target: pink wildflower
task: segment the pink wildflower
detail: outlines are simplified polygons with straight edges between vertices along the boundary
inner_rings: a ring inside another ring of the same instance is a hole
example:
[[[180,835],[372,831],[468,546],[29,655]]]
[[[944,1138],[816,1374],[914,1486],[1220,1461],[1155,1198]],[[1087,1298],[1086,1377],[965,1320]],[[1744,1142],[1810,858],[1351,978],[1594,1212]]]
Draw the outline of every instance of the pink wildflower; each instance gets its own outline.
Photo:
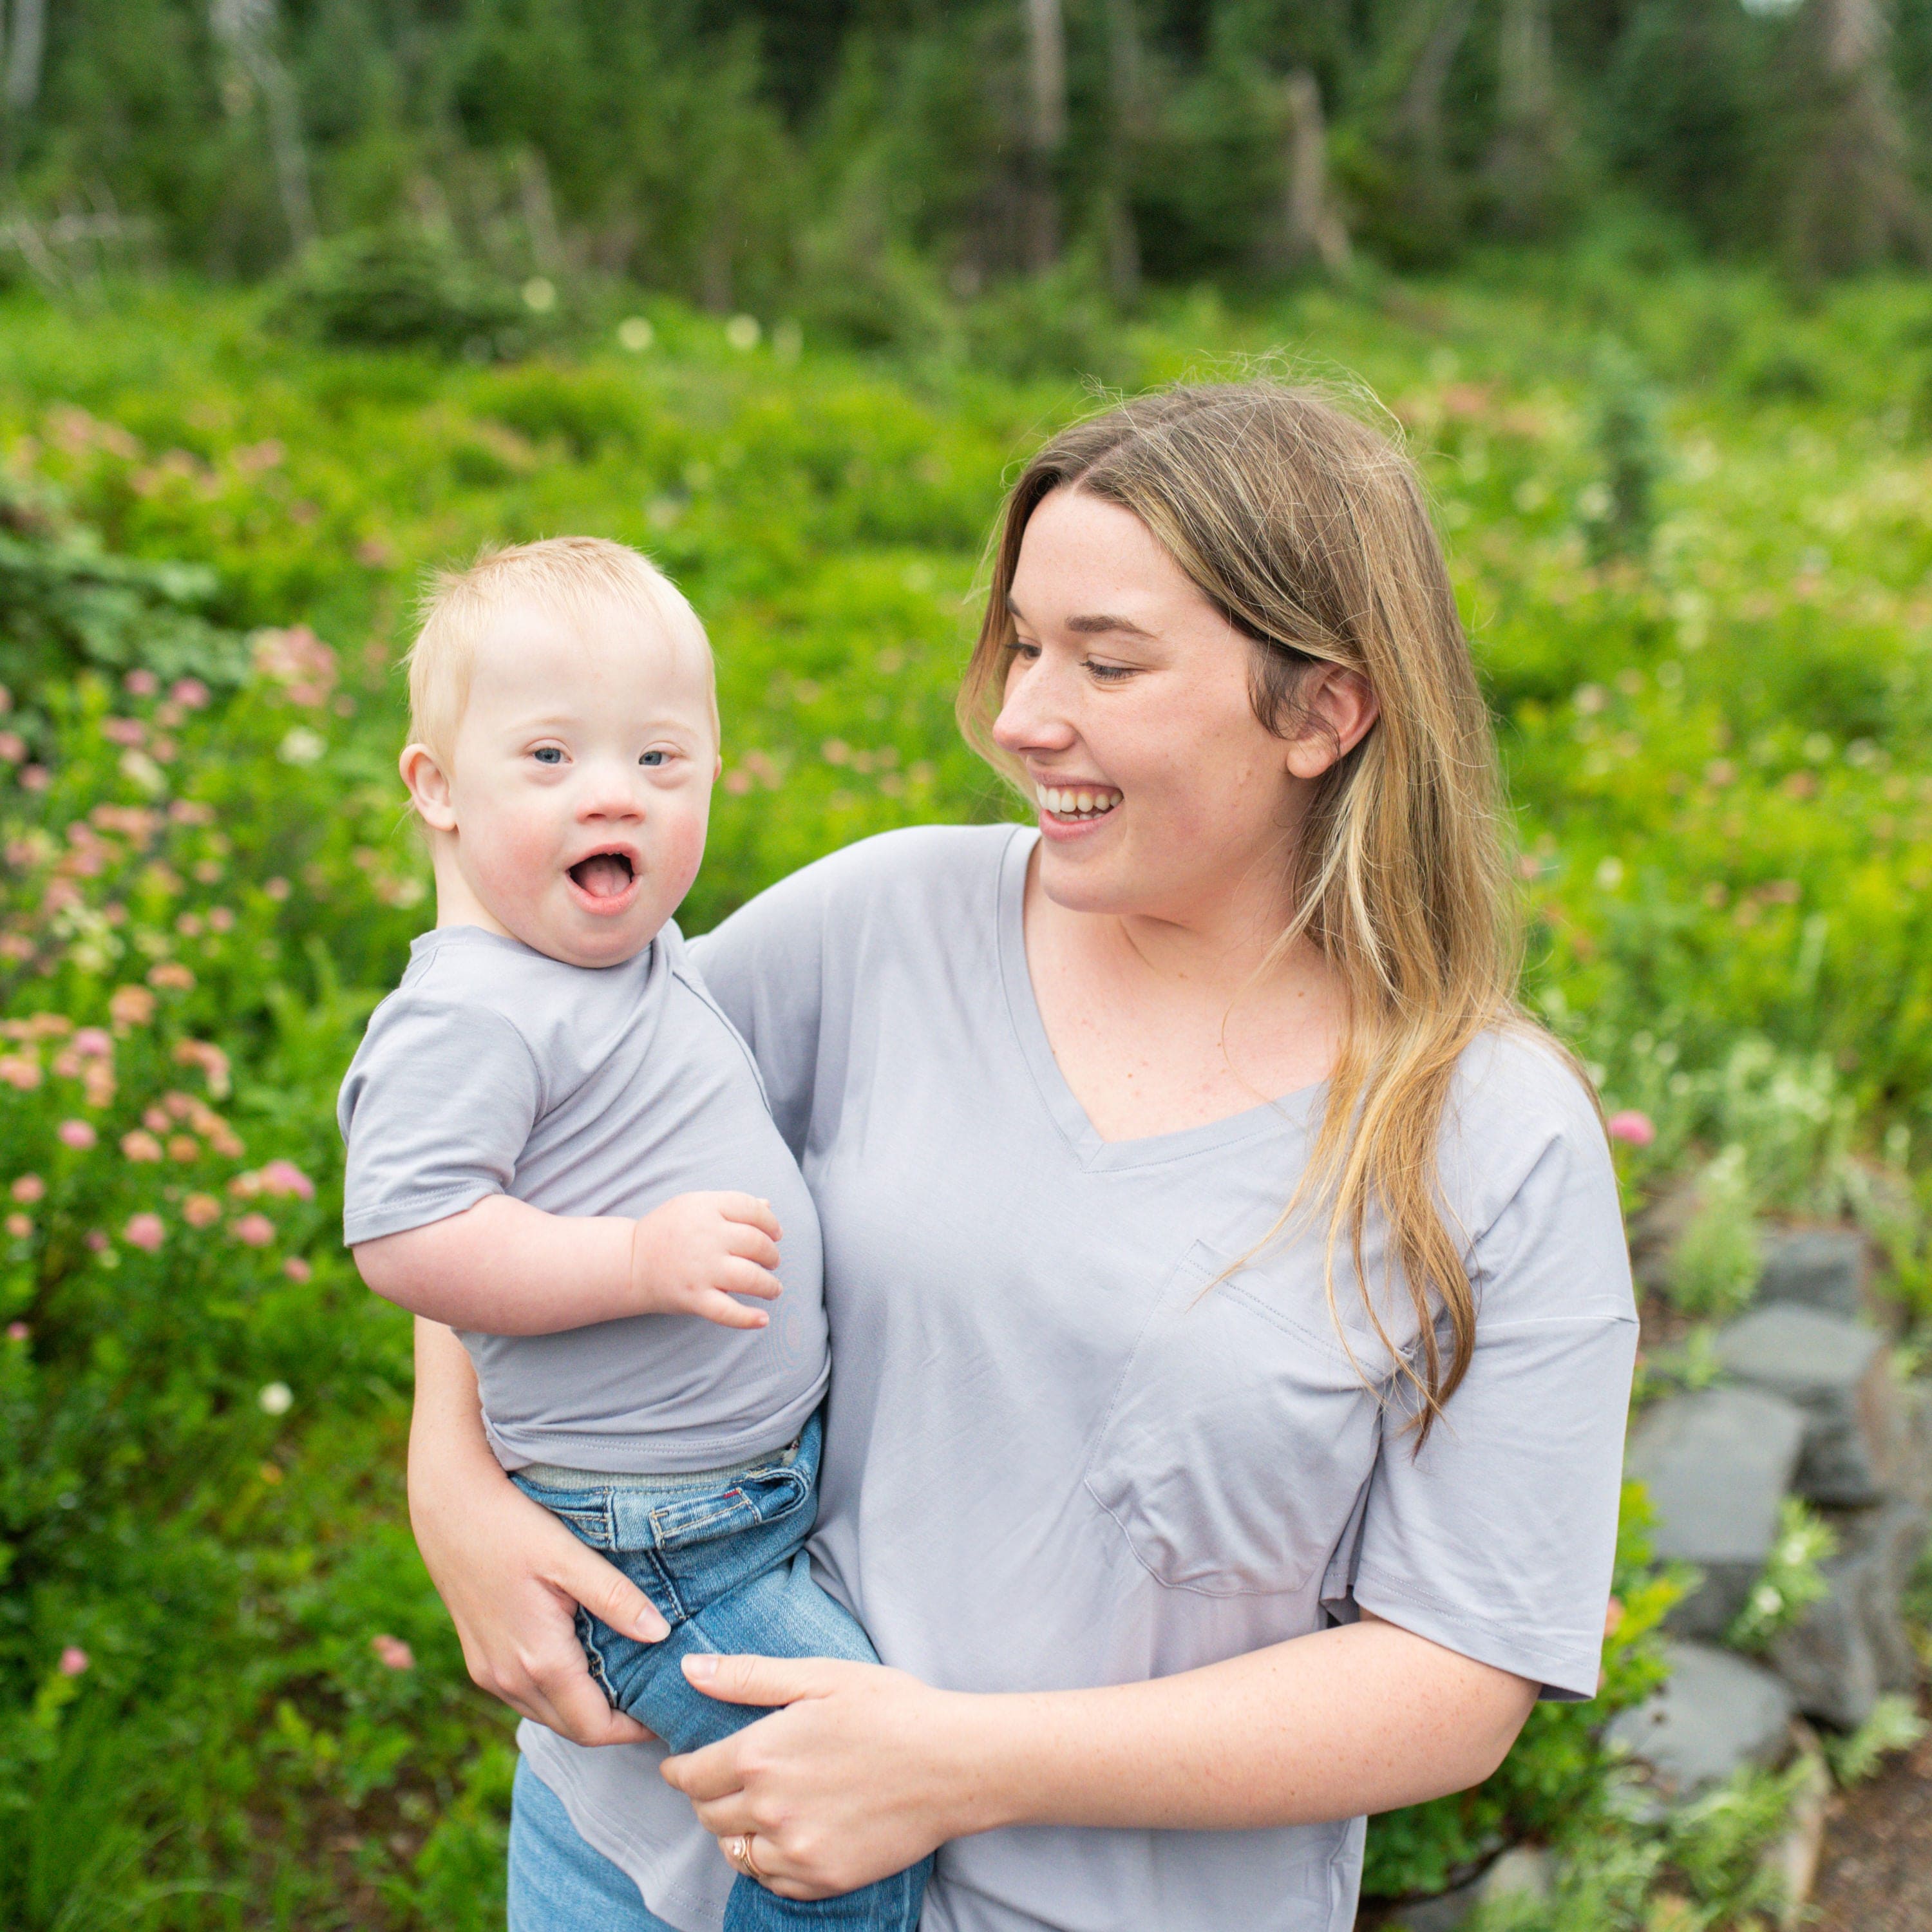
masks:
[[[313,1270],[310,1263],[300,1257],[290,1257],[284,1264],[284,1273],[289,1279],[299,1284],[306,1284],[311,1280]]]
[[[62,1649],[58,1662],[58,1669],[62,1675],[71,1678],[83,1674],[89,1667],[90,1660],[88,1653],[80,1647],[70,1645]]]
[[[28,1054],[0,1058],[0,1080],[22,1091],[31,1091],[40,1085],[44,1073],[38,1060]]]
[[[90,1252],[98,1254],[106,1252],[109,1244],[108,1238],[104,1230],[94,1229],[88,1232],[84,1238],[85,1244]]]
[[[26,1342],[31,1336],[31,1329],[25,1322],[16,1320],[8,1324],[5,1332],[9,1340],[18,1342]]]
[[[178,680],[172,688],[170,694],[173,701],[190,710],[198,710],[204,707],[208,704],[210,694],[208,687],[199,680],[189,677]]]
[[[31,1236],[34,1229],[34,1224],[30,1216],[24,1213],[16,1210],[5,1216],[4,1226],[8,1236],[16,1239],[26,1239]]]
[[[128,1027],[145,1024],[152,1018],[156,1004],[154,994],[146,988],[136,986],[124,986],[116,989],[109,999],[110,1016],[117,1025]]]
[[[416,1664],[412,1648],[406,1642],[386,1634],[382,1634],[372,1637],[370,1647],[380,1662],[392,1670],[401,1671],[412,1670]]]
[[[128,672],[123,681],[124,687],[130,694],[140,698],[148,698],[154,695],[159,689],[159,680],[152,670],[144,668],[137,668]]]
[[[111,1036],[103,1028],[90,1027],[82,1028],[74,1035],[70,1049],[82,1058],[104,1058],[112,1054],[112,1045]]]
[[[203,1192],[196,1192],[188,1196],[182,1203],[182,1218],[193,1228],[202,1228],[212,1226],[221,1216],[220,1204],[216,1197]]]
[[[62,1121],[56,1130],[57,1137],[64,1145],[76,1150],[83,1151],[91,1149],[96,1144],[98,1136],[93,1126],[85,1121],[75,1118]]]
[[[19,782],[23,789],[34,792],[44,792],[51,784],[51,774],[46,766],[36,764],[22,766],[19,775]]]
[[[247,1245],[258,1248],[268,1245],[274,1239],[275,1229],[273,1223],[266,1216],[258,1213],[251,1213],[239,1218],[233,1225],[232,1231],[236,1238]]]
[[[38,1174],[28,1173],[18,1177],[12,1184],[10,1191],[13,1199],[25,1205],[34,1204],[44,1197],[46,1189],[44,1180]]]
[[[165,1228],[159,1216],[152,1212],[142,1212],[132,1216],[124,1228],[124,1238],[132,1245],[152,1253],[158,1250],[165,1239]]]
[[[0,761],[18,764],[25,759],[27,752],[26,741],[16,733],[0,731]]]
[[[260,1191],[268,1195],[296,1197],[305,1201],[314,1199],[316,1190],[313,1182],[286,1159],[278,1159],[268,1162],[258,1173]]]
[[[1648,1147],[1654,1141],[1656,1131],[1654,1124],[1646,1114],[1637,1110],[1624,1110],[1611,1115],[1605,1125],[1610,1138],[1640,1148]]]
[[[129,1160],[139,1162],[157,1162],[163,1159],[163,1148],[153,1134],[144,1130],[135,1130],[124,1136],[120,1144],[124,1156]]]

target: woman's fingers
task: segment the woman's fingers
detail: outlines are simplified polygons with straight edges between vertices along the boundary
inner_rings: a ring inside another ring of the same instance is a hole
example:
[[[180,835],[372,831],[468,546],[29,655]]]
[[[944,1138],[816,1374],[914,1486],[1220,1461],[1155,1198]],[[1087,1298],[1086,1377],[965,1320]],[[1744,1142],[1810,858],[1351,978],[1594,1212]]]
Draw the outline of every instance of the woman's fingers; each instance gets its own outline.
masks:
[[[686,1658],[682,1667],[688,1682],[704,1694],[723,1702],[773,1706],[789,1704],[803,1698],[826,1695],[843,1675],[877,1667],[822,1658],[776,1658],[752,1654],[717,1656],[698,1655]]]
[[[550,1580],[556,1588],[614,1629],[646,1643],[662,1641],[669,1633],[669,1625],[646,1594],[614,1566],[566,1532],[567,1544],[558,1545]]]

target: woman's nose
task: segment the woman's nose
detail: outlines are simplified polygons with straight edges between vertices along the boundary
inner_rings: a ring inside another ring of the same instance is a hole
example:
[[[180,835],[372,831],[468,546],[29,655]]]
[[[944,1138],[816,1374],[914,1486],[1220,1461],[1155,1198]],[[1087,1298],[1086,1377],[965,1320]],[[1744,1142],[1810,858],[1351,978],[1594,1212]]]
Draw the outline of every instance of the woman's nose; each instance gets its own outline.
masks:
[[[1052,680],[1043,664],[1016,662],[1009,675],[1000,710],[992,725],[993,740],[1000,748],[1011,753],[1064,749],[1072,743],[1076,733],[1064,706],[1057,700]]]

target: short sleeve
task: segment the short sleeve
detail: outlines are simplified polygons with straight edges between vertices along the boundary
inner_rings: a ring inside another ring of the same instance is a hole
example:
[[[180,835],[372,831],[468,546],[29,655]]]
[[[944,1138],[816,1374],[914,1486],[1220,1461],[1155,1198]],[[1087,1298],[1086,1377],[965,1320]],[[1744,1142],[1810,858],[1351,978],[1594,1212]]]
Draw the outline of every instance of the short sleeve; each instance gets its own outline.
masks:
[[[824,991],[826,871],[832,861],[820,861],[788,878],[753,899],[709,933],[688,943],[688,951],[711,994],[750,1048],[764,1082],[775,1121],[795,1158],[802,1156],[813,1105]]]
[[[1471,1366],[1418,1454],[1392,1408],[1364,1508],[1350,1578],[1325,1595],[1340,1598],[1466,1656],[1539,1683],[1544,1697],[1576,1701],[1594,1696],[1616,1544],[1623,1442],[1637,1330],[1617,1186],[1605,1138],[1586,1097],[1565,1071],[1556,1076],[1572,1090],[1553,1108],[1533,1105],[1499,1133],[1506,1163],[1521,1167],[1510,1142],[1540,1140],[1513,1195],[1474,1244],[1472,1277],[1478,1310]]]
[[[485,1007],[404,989],[378,1006],[340,1090],[338,1117],[346,1145],[344,1239],[350,1246],[449,1217],[490,1194],[508,1191],[542,1106],[537,1066],[521,1036],[506,1018]]]

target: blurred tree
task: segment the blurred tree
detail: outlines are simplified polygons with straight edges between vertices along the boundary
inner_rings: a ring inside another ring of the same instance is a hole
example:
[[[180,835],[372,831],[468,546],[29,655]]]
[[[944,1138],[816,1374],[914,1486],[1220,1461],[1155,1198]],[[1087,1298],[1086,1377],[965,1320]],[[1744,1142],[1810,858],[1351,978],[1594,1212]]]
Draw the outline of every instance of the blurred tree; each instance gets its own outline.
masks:
[[[1024,248],[1027,266],[1036,270],[1050,266],[1059,257],[1062,224],[1056,170],[1067,126],[1066,41],[1061,0],[1022,0],[1026,31],[1029,113],[1027,133]]]

